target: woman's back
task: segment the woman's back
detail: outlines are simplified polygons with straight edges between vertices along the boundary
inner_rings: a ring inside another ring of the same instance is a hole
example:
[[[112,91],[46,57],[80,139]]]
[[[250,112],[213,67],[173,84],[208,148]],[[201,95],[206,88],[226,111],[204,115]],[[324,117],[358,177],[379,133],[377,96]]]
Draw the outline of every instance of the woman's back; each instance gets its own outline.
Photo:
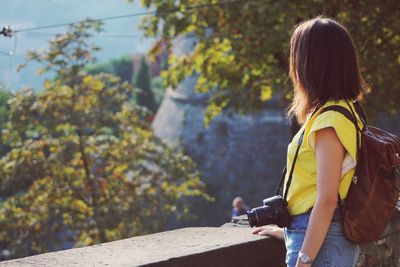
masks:
[[[300,148],[298,158],[293,172],[293,176],[288,195],[289,210],[291,215],[297,215],[308,211],[315,204],[317,193],[317,164],[315,152],[315,134],[318,130],[329,127],[334,128],[336,133],[347,152],[343,162],[339,192],[342,199],[346,197],[354,172],[354,168],[356,164],[356,130],[353,123],[345,117],[341,113],[333,111],[328,111],[320,114],[323,108],[334,105],[339,105],[349,110],[349,105],[354,109],[352,101],[341,100],[339,101],[329,101],[320,107],[312,117],[307,119],[304,125],[294,137],[288,147],[287,160],[287,169],[291,170],[294,155],[298,145],[298,139],[305,128],[304,140]],[[359,117],[358,122],[361,128],[362,124]]]

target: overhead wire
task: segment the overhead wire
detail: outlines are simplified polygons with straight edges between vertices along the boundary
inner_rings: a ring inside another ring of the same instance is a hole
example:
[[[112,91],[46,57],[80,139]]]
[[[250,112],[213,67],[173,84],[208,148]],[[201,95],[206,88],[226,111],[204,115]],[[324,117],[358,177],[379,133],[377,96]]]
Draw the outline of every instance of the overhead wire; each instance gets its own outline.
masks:
[[[201,4],[197,5],[185,6],[183,11],[181,8],[176,8],[164,10],[152,11],[148,11],[129,14],[105,17],[94,19],[91,21],[99,21],[99,22],[119,19],[149,15],[163,14],[167,13],[184,12],[190,10],[223,5],[230,4],[237,4],[247,2],[260,1],[258,0],[231,0],[227,1],[223,1],[212,3]],[[53,28],[67,26],[80,23],[87,20],[79,20],[79,21],[40,26],[27,28],[13,30],[10,26],[5,27],[4,26],[0,32],[0,36],[1,35],[8,37],[16,36],[17,33],[26,32],[37,31],[37,30]],[[140,38],[144,36],[136,35],[110,34],[109,35],[103,34],[98,34],[91,37],[117,38]],[[11,56],[15,54],[16,44],[14,50],[11,52],[0,51],[0,54],[3,55]],[[47,34],[46,32],[41,34]],[[57,33],[53,35],[57,35]]]
[[[11,51],[7,52],[0,50],[0,55],[7,56],[8,58],[8,84],[12,84],[11,83],[14,77],[13,72],[14,71],[12,71],[14,67],[13,64],[13,56],[14,56],[16,52],[18,39],[17,40],[17,35],[13,35],[10,37],[14,39],[13,49]],[[13,91],[12,88],[11,90]]]
[[[209,7],[218,6],[230,4],[237,4],[245,2],[248,3],[248,2],[261,1],[259,0],[230,0],[226,1],[222,1],[218,2],[187,6],[183,6],[183,11],[180,7],[171,9],[147,11],[129,14],[113,16],[99,18],[95,19],[91,19],[91,21],[100,22],[127,18],[134,17],[138,17],[148,15],[155,15],[171,13],[180,12],[187,12],[185,11]],[[12,61],[11,57],[15,54],[17,46],[17,34],[24,32],[30,32],[45,29],[55,28],[59,27],[68,26],[76,24],[81,23],[88,20],[73,21],[75,22],[62,23],[40,26],[13,30],[10,26],[5,27],[0,31],[0,35],[7,37],[14,37],[14,50],[7,52],[0,50],[0,55],[8,56],[9,58],[10,69],[12,65]],[[135,35],[113,34],[98,34],[91,37],[120,38],[140,38],[145,36]],[[44,34],[50,34],[48,33],[41,33]],[[53,35],[57,35],[57,33]]]
[[[0,50],[0,54],[3,55],[8,56],[12,56],[16,53],[17,45],[17,35],[13,35],[12,37],[14,40],[13,48],[12,50],[7,52],[2,50]]]
[[[0,50],[0,54],[8,56],[11,56],[15,54],[17,46],[17,39],[16,35],[13,35],[12,32],[11,27],[7,26],[8,27],[3,27],[3,28],[0,33],[1,34],[5,36],[5,37],[14,38],[14,43],[13,50],[7,52]]]
[[[141,35],[137,35],[121,34],[92,34],[91,37],[104,38],[142,38],[145,36]],[[50,32],[29,32],[30,35],[42,35],[55,36],[62,33]]]
[[[197,5],[185,6],[183,11],[179,7],[177,8],[162,10],[148,11],[129,14],[114,16],[104,17],[102,18],[92,19],[92,21],[100,22],[119,19],[149,15],[163,14],[167,13],[184,12],[188,10],[199,9],[201,8],[217,6],[229,4],[236,4],[244,2],[249,2],[258,1],[260,0],[232,0],[230,1],[224,1],[213,3],[201,4]],[[67,26],[80,23],[87,20],[81,20],[73,22],[65,23],[61,23],[50,25],[41,26],[33,27],[22,29],[13,30],[13,33],[25,32],[60,27]]]
[[[197,5],[185,6],[183,11],[181,8],[166,9],[168,10],[148,11],[135,13],[123,15],[112,16],[94,19],[91,21],[99,21],[99,22],[119,19],[149,15],[163,14],[167,13],[184,12],[188,10],[199,9],[201,8],[217,6],[229,4],[236,4],[244,2],[249,2],[258,1],[260,0],[231,0],[229,1],[223,1],[212,3],[201,4]],[[45,29],[67,26],[80,23],[87,20],[81,20],[79,21],[40,26],[20,29],[13,30],[10,26],[3,27],[1,31],[0,30],[0,35],[3,35],[7,37],[12,37],[17,35],[16,33],[36,31],[38,30]],[[92,37],[111,38],[139,38],[144,37],[139,35],[110,34],[99,34],[95,35],[92,35]],[[15,54],[16,46],[16,42],[13,51],[7,52],[0,50],[0,55],[11,56]],[[38,33],[38,34],[49,35],[53,33]],[[55,36],[60,33],[54,33]],[[15,41],[17,37],[14,37]]]

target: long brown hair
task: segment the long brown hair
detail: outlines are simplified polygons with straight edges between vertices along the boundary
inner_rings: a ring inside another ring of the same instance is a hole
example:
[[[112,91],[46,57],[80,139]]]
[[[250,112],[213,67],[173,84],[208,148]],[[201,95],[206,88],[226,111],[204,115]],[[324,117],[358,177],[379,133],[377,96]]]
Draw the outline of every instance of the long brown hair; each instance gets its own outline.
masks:
[[[320,16],[300,23],[295,29],[291,37],[290,44],[290,65],[289,74],[294,86],[294,98],[288,110],[288,117],[295,116],[300,123],[305,121],[306,117],[314,108],[324,104],[329,100],[338,100],[343,99],[354,100],[359,98],[368,91],[368,87],[360,73],[357,53],[351,37],[346,28],[334,20],[329,18]]]

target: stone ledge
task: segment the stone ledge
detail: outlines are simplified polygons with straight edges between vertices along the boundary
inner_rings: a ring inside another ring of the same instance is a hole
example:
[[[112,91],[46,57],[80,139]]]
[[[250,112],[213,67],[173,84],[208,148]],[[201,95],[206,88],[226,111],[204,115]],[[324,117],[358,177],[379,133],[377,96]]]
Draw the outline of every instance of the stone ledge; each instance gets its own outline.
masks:
[[[193,267],[220,266],[272,266],[276,267],[285,266],[284,261],[285,250],[283,242],[267,237],[252,235],[249,228],[245,227],[200,227],[198,228],[185,228],[142,236],[86,247],[44,254],[2,262],[0,266],[102,266],[189,266]]]
[[[7,261],[0,262],[0,266],[94,266],[146,266],[157,267],[162,266],[219,267],[228,266],[232,267],[247,266],[260,266],[275,267],[284,266],[285,250],[284,243],[275,239],[251,234],[251,230],[248,225],[246,216],[234,217],[231,223],[225,224],[221,227],[201,227],[185,228],[148,235],[135,237],[122,240],[85,247],[44,254]],[[377,267],[400,266],[400,213],[396,212],[382,239],[362,247],[360,257],[357,266],[368,267],[372,266]]]

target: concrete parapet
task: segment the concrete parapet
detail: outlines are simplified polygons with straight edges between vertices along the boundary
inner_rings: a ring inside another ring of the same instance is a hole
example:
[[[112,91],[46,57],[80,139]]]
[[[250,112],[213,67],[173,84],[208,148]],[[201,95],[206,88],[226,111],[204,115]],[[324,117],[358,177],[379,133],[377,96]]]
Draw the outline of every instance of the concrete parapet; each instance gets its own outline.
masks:
[[[196,227],[194,228],[185,228],[132,238],[86,247],[44,254],[3,262],[0,266],[55,266],[59,267],[66,266],[153,266],[181,266],[200,267],[212,266],[216,267],[228,266],[233,267],[238,266],[285,266],[284,261],[285,250],[283,242],[267,237],[252,235],[247,227]]]
[[[277,267],[284,266],[285,250],[284,243],[273,238],[260,236],[251,234],[251,230],[248,225],[246,216],[241,216],[233,219],[231,223],[225,224],[221,227],[198,227],[186,228],[130,238],[91,246],[43,254],[4,262],[0,262],[0,266],[52,266],[62,267],[71,266],[109,266],[126,267],[130,266],[173,267],[189,266],[194,267],[239,267],[243,266],[260,267]],[[361,248],[361,253],[357,267],[400,267],[400,212],[396,212],[382,239]]]

